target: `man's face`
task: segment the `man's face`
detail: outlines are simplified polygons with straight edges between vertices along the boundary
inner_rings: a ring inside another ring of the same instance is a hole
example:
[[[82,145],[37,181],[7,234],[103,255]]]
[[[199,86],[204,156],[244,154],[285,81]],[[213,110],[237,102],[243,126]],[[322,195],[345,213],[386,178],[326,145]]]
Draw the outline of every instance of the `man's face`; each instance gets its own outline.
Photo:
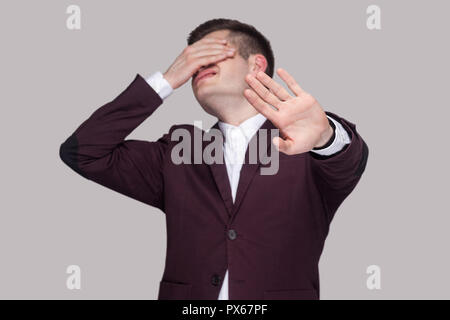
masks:
[[[236,51],[234,55],[218,62],[207,66],[202,66],[199,71],[212,67],[217,69],[217,73],[213,76],[205,78],[196,83],[192,80],[191,82],[194,95],[201,106],[210,114],[217,116],[217,110],[212,110],[218,105],[217,101],[223,101],[223,99],[230,99],[236,97],[241,97],[245,99],[243,92],[248,86],[244,78],[248,74],[250,69],[248,61],[242,58],[238,53],[238,49],[235,45],[228,42],[228,46],[235,48]],[[218,30],[208,34],[203,38],[211,38],[226,39],[230,31],[228,30]]]

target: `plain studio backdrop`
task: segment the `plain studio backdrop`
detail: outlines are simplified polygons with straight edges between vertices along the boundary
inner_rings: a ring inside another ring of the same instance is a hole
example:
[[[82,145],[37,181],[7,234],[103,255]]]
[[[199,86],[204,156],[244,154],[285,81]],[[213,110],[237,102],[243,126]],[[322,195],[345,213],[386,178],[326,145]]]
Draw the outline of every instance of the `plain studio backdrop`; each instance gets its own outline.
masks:
[[[1,119],[0,298],[80,299],[87,298],[156,299],[165,261],[166,240],[165,217],[162,212],[83,178],[66,166],[59,158],[59,145],[95,110],[121,93],[139,73],[145,77],[158,70],[164,73],[185,46],[188,33],[201,23],[212,18],[230,18],[254,25],[271,41],[276,59],[275,66],[287,69],[303,88],[315,96],[323,107],[355,123],[370,150],[366,171],[357,187],[339,208],[333,221],[320,263],[321,299],[389,299],[450,298],[450,282],[448,185],[449,62],[448,38],[450,7],[447,1],[286,1],[105,1],[3,1],[0,8],[1,56]],[[217,120],[206,114],[196,101],[189,81],[166,99],[161,107],[127,138],[156,140],[173,125],[201,120],[206,130]],[[81,30],[68,30],[66,8],[73,3],[81,7]],[[381,30],[369,30],[366,25],[368,6],[373,4],[381,8]],[[381,290],[368,290],[366,268],[374,264],[381,268]],[[81,269],[81,290],[68,290],[66,268],[77,264]],[[284,83],[276,74],[275,81]]]

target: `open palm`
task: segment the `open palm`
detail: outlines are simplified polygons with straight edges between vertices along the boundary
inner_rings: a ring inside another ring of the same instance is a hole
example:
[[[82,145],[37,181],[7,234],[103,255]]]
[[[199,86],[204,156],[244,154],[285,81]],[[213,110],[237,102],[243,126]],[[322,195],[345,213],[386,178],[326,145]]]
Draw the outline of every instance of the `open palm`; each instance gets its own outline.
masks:
[[[244,95],[251,104],[280,130],[280,137],[276,137],[272,140],[278,150],[290,155],[297,154],[309,151],[315,147],[319,147],[325,144],[332,136],[333,130],[324,111],[315,98],[301,88],[295,80],[286,70],[279,68],[277,73],[295,95],[291,95],[286,89],[271,78],[265,72],[258,72],[255,77],[249,73],[245,78],[251,89],[244,90]]]

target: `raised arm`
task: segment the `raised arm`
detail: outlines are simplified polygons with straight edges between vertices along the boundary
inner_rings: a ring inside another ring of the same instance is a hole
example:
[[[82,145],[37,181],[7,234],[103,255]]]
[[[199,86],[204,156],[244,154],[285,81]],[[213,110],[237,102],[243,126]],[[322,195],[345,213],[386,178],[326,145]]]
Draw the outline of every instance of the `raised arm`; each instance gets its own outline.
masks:
[[[140,75],[136,75],[132,83],[118,96],[98,109],[74,131],[60,147],[60,157],[69,167],[82,176],[118,192],[163,210],[162,195],[163,178],[162,173],[162,165],[170,139],[168,132],[155,142],[136,140],[124,140],[128,135],[158,108],[163,102],[161,98],[157,93]]]
[[[311,169],[325,205],[327,214],[327,222],[331,221],[335,212],[339,206],[355,187],[365,169],[368,157],[368,147],[356,130],[356,126],[348,121],[330,112],[325,112],[316,99],[310,94],[304,91],[291,75],[284,69],[279,68],[277,72],[293,93],[293,96],[283,87],[263,72],[259,72],[256,77],[247,74],[246,80],[251,88],[244,91],[244,95],[253,106],[279,128],[281,137],[274,137],[273,142],[280,151],[290,155],[308,152],[312,164]],[[325,148],[331,142],[340,146],[329,152],[324,152]],[[337,130],[330,125],[330,118],[335,120]],[[333,134],[339,135],[333,139]]]
[[[120,95],[97,110],[75,130],[60,147],[60,156],[63,162],[84,177],[125,195],[148,204],[159,208],[164,212],[163,193],[163,164],[170,148],[170,138],[174,125],[158,141],[125,140],[125,138],[163,103],[163,99],[176,89],[198,74],[199,69],[232,56],[235,52],[229,52],[226,41],[219,39],[203,39],[184,48],[164,74],[157,72],[146,80],[138,74],[134,80]]]

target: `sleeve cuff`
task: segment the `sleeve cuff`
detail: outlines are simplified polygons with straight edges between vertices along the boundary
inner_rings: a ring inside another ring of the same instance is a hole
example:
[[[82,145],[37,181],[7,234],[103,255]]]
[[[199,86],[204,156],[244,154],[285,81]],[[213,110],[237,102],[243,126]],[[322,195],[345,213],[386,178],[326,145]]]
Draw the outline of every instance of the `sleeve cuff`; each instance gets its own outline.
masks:
[[[325,156],[334,154],[338,152],[343,149],[345,145],[350,143],[350,138],[347,132],[340,123],[331,117],[327,115],[330,123],[334,130],[333,136],[327,144],[320,148],[314,148],[310,151]]]
[[[173,91],[173,89],[166,79],[163,76],[161,72],[157,71],[151,75],[147,78],[146,79],[147,83],[154,89],[163,100],[170,95]]]

